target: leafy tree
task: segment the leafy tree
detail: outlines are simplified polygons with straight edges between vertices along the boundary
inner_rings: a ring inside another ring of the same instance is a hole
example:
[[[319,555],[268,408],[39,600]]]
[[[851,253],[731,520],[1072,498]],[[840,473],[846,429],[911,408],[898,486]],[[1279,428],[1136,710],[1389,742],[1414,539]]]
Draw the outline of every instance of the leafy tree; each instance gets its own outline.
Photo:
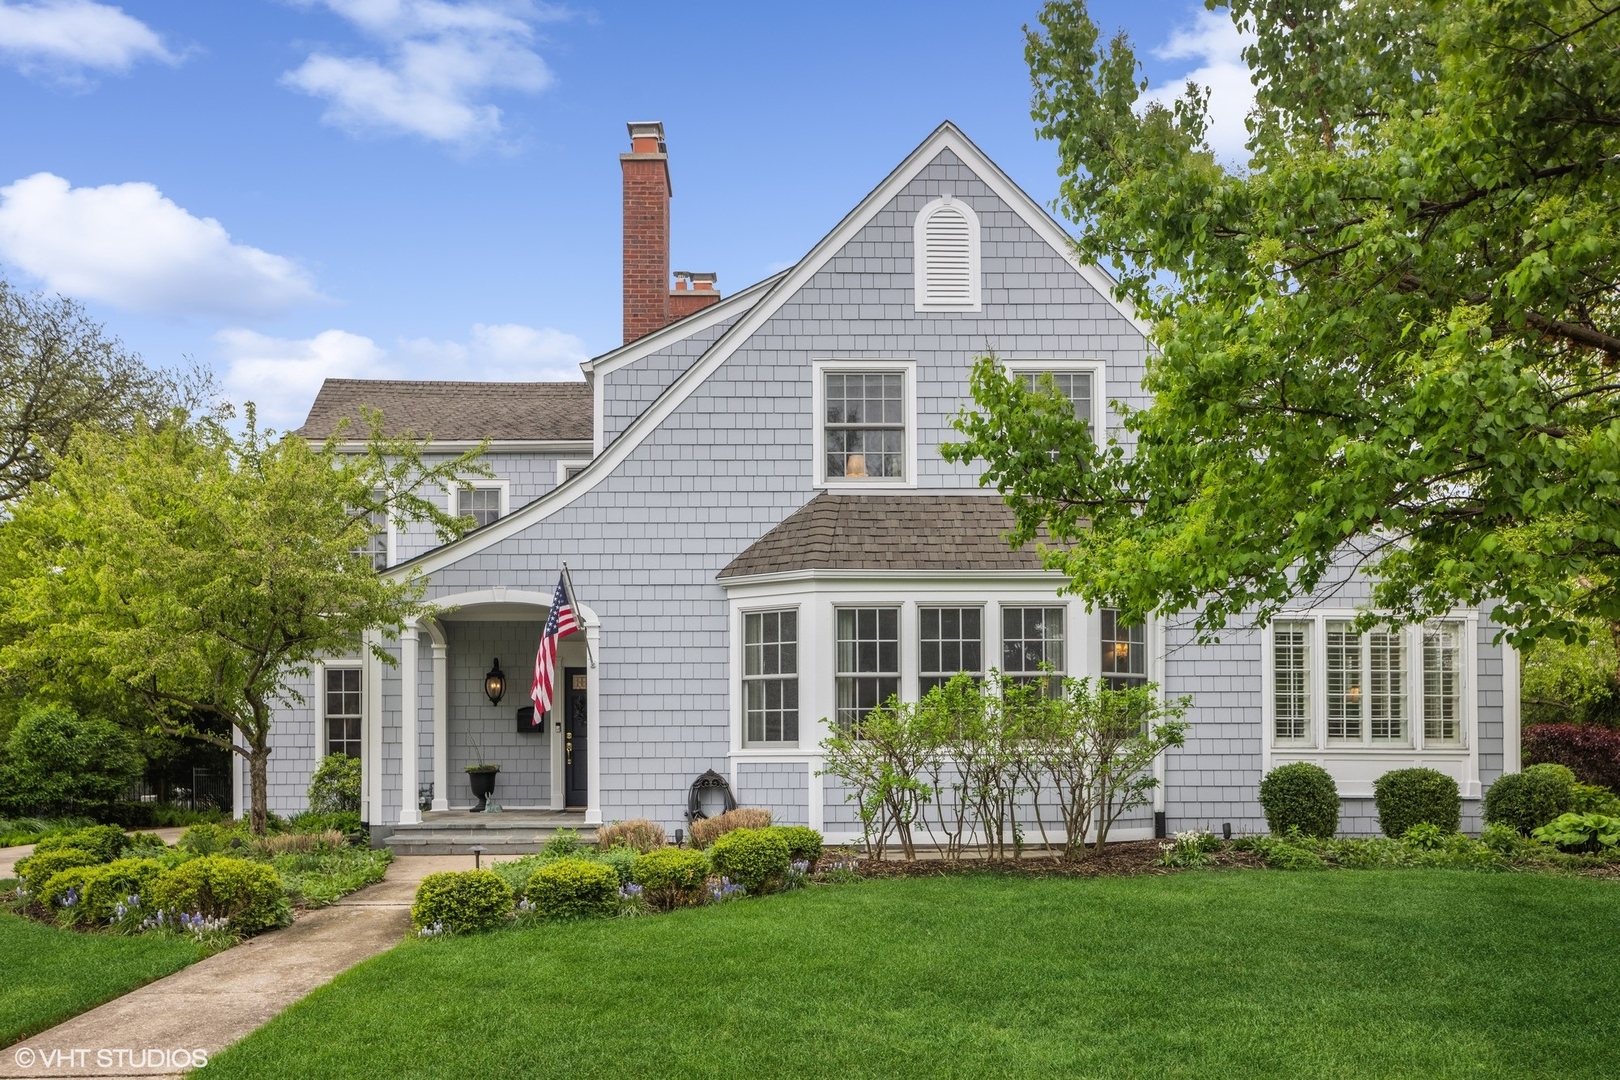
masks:
[[[425,496],[482,470],[473,462],[482,449],[429,465],[411,438],[383,439],[380,414],[370,414],[371,439],[364,454],[338,453],[339,432],[323,446],[257,429],[250,410],[244,433],[236,437],[218,419],[193,420],[181,414],[158,426],[139,424],[129,435],[82,428],[46,482],[37,484],[13,508],[13,519],[0,533],[0,616],[6,624],[0,667],[65,692],[128,694],[142,702],[156,723],[245,757],[251,781],[251,828],[265,829],[271,716],[277,702],[295,697],[288,684],[319,657],[354,649],[369,631],[394,639],[405,622],[424,611],[420,578],[377,575],[365,550],[379,520],[428,521],[446,539],[468,526]],[[235,728],[236,740],[188,722],[199,714],[223,717]],[[387,661],[380,639],[371,638],[372,653]]]
[[[127,432],[138,417],[161,418],[177,405],[205,408],[214,388],[208,374],[197,369],[180,376],[147,367],[86,315],[82,307],[71,299],[24,293],[0,278],[0,505],[12,501],[49,472],[52,457],[65,451],[74,432],[83,424]]]
[[[1620,5],[1594,0],[1417,0],[1396,4],[1343,4],[1335,0],[1233,0],[1223,5],[1254,42],[1244,50],[1257,91],[1246,168],[1225,168],[1206,147],[1207,92],[1193,85],[1170,109],[1142,102],[1136,57],[1123,34],[1104,48],[1082,2],[1048,2],[1026,40],[1038,133],[1058,143],[1062,212],[1079,225],[1078,256],[1117,267],[1120,293],[1152,327],[1151,407],[1125,414],[1121,436],[1095,441],[1054,393],[1025,390],[986,357],[972,374],[978,410],[957,420],[965,441],[946,450],[956,460],[978,459],[1017,512],[1016,543],[1047,529],[1056,546],[1048,557],[1083,595],[1139,618],[1154,610],[1199,610],[1197,628],[1209,636],[1241,612],[1267,619],[1290,599],[1317,588],[1346,549],[1376,578],[1372,604],[1402,622],[1490,600],[1518,643],[1580,636],[1586,618],[1620,625],[1620,304]]]
[[[1585,642],[1541,641],[1524,659],[1521,680],[1521,696],[1524,727],[1547,723],[1596,723],[1611,727],[1620,722],[1620,696],[1614,639],[1598,624]]]
[[[115,802],[140,774],[144,762],[127,730],[96,715],[82,717],[62,705],[29,704],[5,743],[0,765],[0,793],[9,812],[47,815],[95,813]]]

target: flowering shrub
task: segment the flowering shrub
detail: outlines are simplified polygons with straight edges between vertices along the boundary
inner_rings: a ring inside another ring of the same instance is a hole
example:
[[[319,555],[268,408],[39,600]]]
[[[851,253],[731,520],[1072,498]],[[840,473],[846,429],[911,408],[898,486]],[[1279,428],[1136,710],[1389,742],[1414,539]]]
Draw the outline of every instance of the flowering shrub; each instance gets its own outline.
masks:
[[[1157,863],[1162,866],[1182,868],[1197,868],[1214,863],[1213,852],[1220,850],[1221,842],[1211,833],[1199,829],[1174,833],[1170,841],[1160,843],[1161,855]]]

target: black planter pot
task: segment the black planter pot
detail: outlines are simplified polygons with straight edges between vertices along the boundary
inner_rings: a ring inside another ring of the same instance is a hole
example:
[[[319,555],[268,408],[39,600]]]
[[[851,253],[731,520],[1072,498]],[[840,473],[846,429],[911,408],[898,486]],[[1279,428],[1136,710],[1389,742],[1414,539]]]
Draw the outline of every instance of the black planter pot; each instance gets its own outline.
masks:
[[[470,782],[473,795],[479,801],[471,812],[481,812],[485,810],[488,797],[493,793],[498,772],[491,770],[471,771],[467,774]]]

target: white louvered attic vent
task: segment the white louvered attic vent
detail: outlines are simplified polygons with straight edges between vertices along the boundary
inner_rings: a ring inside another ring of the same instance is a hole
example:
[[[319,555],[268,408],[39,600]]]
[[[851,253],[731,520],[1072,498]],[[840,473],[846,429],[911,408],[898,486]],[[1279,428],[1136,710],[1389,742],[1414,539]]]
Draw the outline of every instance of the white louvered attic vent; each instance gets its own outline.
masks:
[[[946,196],[925,206],[918,214],[916,230],[917,269],[916,309],[930,311],[975,311],[980,309],[978,222],[972,210],[964,203]]]

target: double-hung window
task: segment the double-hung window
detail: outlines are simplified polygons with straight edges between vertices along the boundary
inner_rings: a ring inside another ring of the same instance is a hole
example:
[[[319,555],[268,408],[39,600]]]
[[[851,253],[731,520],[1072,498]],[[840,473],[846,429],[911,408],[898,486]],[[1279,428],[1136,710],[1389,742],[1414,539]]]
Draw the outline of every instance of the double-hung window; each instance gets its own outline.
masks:
[[[829,480],[904,480],[906,475],[906,375],[899,371],[847,372],[826,369],[823,374],[823,430],[825,479]]]
[[[1062,693],[1062,677],[1065,671],[1064,609],[1060,607],[1002,607],[1003,649],[1003,674],[1020,685],[1039,681],[1048,695],[1056,697]]]
[[[899,609],[895,607],[841,607],[836,609],[836,695],[837,723],[845,730],[855,729],[868,712],[899,693]]]
[[[941,607],[923,606],[919,610],[919,693],[924,696],[932,689],[947,682],[957,674],[965,673],[981,679],[983,675],[983,610],[978,607]]]
[[[1269,699],[1272,715],[1272,738],[1275,745],[1320,746],[1328,748],[1385,747],[1461,748],[1465,743],[1464,623],[1444,620],[1418,628],[1378,628],[1359,634],[1350,618],[1280,619],[1271,626]]]
[[[1104,685],[1116,690],[1146,685],[1148,678],[1145,627],[1141,624],[1129,625],[1122,621],[1117,610],[1105,608],[1101,610],[1101,668]]]
[[[1055,371],[1024,371],[1020,373],[1026,389],[1032,392],[1043,391],[1049,378],[1057,392],[1072,404],[1075,418],[1091,425],[1094,417],[1093,386],[1094,371],[1088,370],[1059,370]]]
[[[497,487],[464,487],[457,490],[457,510],[458,516],[473,518],[478,527],[494,523],[501,515],[502,490]]]
[[[361,688],[361,669],[354,667],[329,667],[325,669],[324,710],[326,729],[327,754],[345,754],[355,757],[361,757],[362,731]]]
[[[746,745],[796,745],[799,737],[799,702],[797,668],[797,611],[789,610],[744,613],[744,675],[743,679],[745,740]]]
[[[379,510],[372,510],[367,514],[370,530],[364,544],[354,550],[354,554],[367,558],[375,570],[382,570],[387,568],[389,564],[388,540],[389,522],[386,512]],[[386,497],[382,490],[373,491],[373,499],[379,503]]]

